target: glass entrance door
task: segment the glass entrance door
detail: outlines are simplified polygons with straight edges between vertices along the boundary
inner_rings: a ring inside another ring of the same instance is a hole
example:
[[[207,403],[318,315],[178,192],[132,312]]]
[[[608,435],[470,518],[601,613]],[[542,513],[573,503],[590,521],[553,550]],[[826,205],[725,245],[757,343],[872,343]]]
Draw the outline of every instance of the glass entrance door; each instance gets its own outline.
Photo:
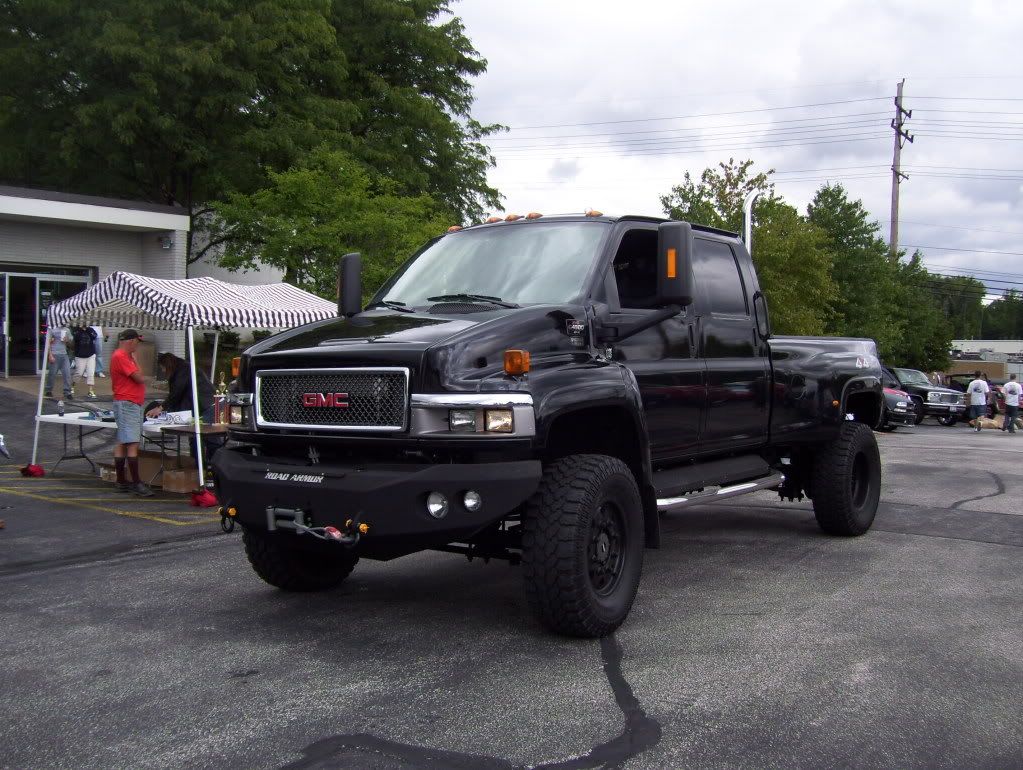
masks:
[[[37,300],[36,277],[8,274],[7,279],[6,307],[7,317],[7,369],[10,375],[38,373],[37,346]]]
[[[8,368],[8,332],[7,299],[8,292],[7,283],[7,274],[0,272],[0,376],[6,379],[9,375]]]

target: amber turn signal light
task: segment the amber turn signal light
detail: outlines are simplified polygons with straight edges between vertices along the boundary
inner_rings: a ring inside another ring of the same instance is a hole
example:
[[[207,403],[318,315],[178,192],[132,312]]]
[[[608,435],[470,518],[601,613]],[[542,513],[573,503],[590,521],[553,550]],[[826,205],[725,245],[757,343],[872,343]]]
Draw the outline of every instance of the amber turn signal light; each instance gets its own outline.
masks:
[[[507,374],[517,376],[527,374],[530,368],[530,355],[528,351],[515,349],[511,349],[504,352],[504,369]]]
[[[240,374],[240,365],[241,357],[234,357],[231,361],[231,369],[232,377],[237,378]]]

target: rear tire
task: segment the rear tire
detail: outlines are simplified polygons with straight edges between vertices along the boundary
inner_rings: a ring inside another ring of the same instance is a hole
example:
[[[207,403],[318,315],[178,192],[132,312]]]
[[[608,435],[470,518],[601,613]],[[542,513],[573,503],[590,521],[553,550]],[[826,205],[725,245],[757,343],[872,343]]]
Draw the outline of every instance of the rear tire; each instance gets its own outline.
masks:
[[[870,428],[860,423],[842,422],[838,437],[820,448],[814,462],[812,483],[814,512],[820,528],[828,534],[847,536],[861,535],[868,531],[875,517],[880,495],[881,479],[881,465],[877,443]]]
[[[580,454],[560,458],[546,467],[539,488],[527,504],[523,525],[522,561],[525,590],[530,604],[543,625],[556,633],[585,638],[603,637],[613,631],[627,618],[638,588],[642,568],[644,528],[641,498],[631,471],[621,460],[609,456]]]
[[[309,543],[309,548],[297,546],[294,541],[297,536],[273,532],[266,532],[243,527],[243,541],[247,557],[256,573],[269,584],[286,591],[303,592],[320,591],[336,587],[351,573],[358,561],[358,556],[348,548],[333,544]]]

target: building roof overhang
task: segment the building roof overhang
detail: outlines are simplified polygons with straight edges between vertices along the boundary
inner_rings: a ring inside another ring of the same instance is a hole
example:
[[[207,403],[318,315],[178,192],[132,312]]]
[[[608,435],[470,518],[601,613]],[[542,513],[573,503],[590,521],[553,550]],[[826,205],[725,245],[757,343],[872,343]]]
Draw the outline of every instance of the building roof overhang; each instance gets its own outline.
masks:
[[[0,186],[0,220],[42,223],[71,226],[144,232],[190,231],[190,219],[185,209],[181,207],[23,188]]]

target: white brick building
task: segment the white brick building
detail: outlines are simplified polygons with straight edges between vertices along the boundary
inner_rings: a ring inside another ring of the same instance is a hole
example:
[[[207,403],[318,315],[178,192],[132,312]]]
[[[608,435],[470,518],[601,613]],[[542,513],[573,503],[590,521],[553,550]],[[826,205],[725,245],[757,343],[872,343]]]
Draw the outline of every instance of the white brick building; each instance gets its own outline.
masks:
[[[160,278],[186,278],[186,238],[190,225],[186,210],[173,206],[0,186],[0,320],[3,326],[0,347],[0,376],[37,373],[40,369],[46,308],[53,302],[66,298],[119,270]],[[184,332],[156,332],[145,336],[155,341],[156,350],[184,351]],[[114,344],[108,342],[103,352],[108,360]]]

